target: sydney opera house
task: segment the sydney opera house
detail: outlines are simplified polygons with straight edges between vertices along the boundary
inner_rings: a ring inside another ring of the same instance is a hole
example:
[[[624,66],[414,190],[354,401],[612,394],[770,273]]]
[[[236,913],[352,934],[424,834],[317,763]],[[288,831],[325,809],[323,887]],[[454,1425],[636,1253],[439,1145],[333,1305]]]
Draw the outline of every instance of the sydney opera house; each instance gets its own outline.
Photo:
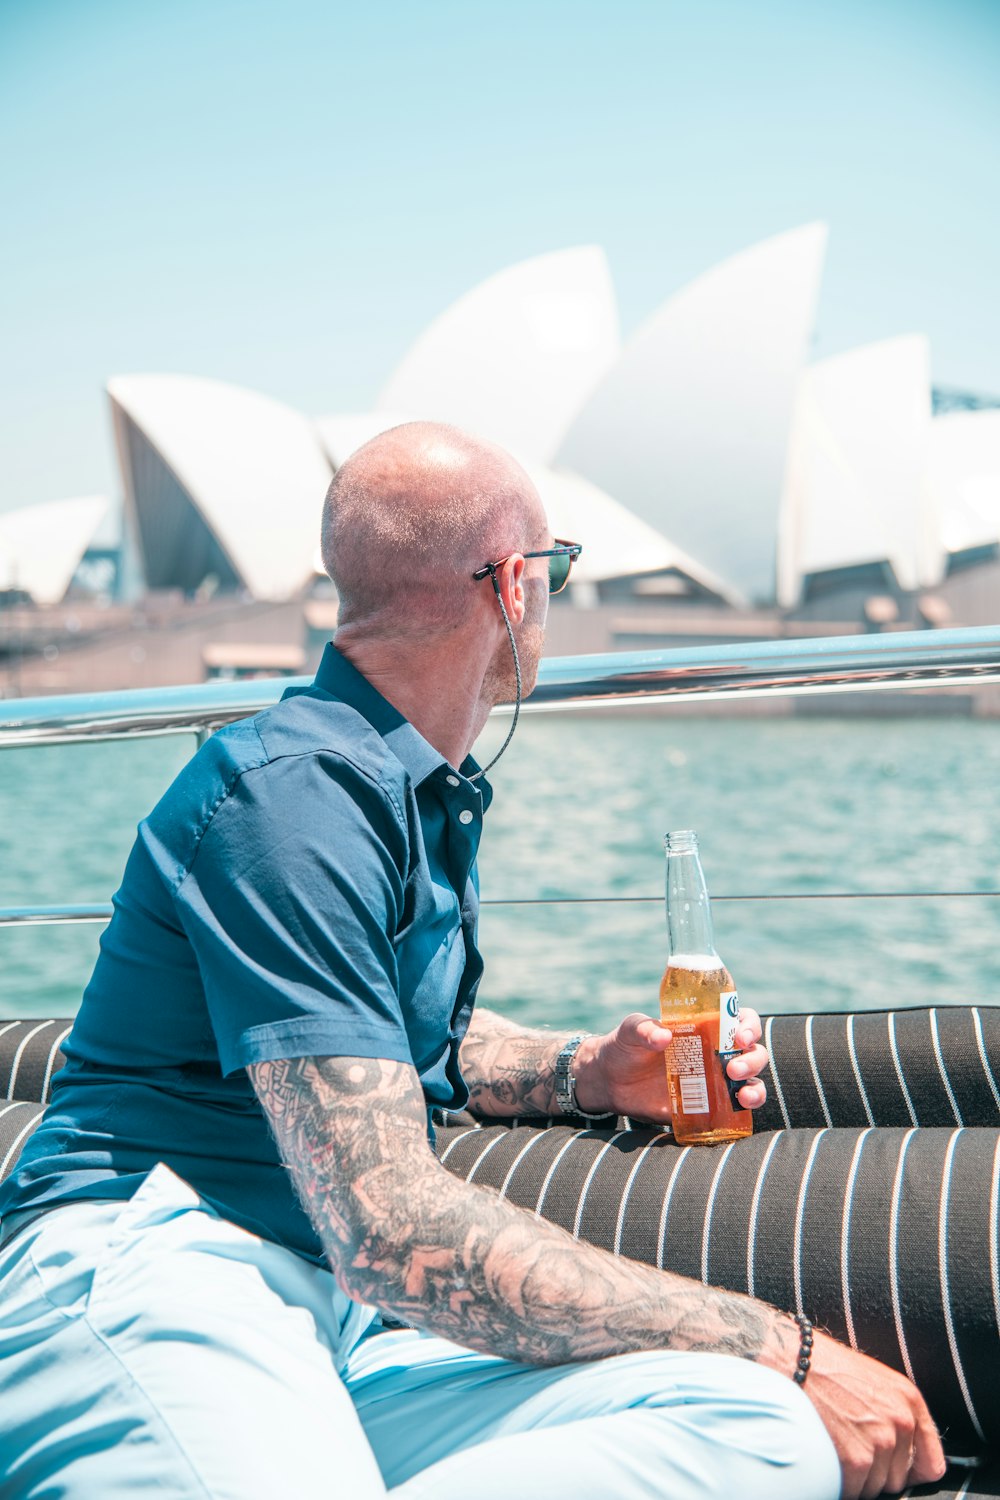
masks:
[[[603,251],[592,246],[545,255],[500,272],[459,299],[425,330],[388,378],[370,411],[307,416],[261,394],[197,376],[134,374],[111,378],[108,389],[123,495],[123,542],[115,602],[99,621],[85,578],[110,502],[94,496],[0,514],[0,598],[76,612],[76,638],[21,646],[19,686],[35,691],[80,686],[191,679],[207,674],[305,669],[335,621],[336,604],[317,557],[318,514],[330,476],[359,445],[382,429],[413,418],[443,419],[501,442],[524,462],[543,496],[553,530],[585,545],[566,600],[553,613],[551,648],[564,653],[645,644],[993,621],[1000,603],[1000,408],[971,398],[934,412],[927,339],[911,333],[810,362],[827,235],[825,226],[811,223],[733,255],[669,297],[627,341],[621,339],[614,287]]]

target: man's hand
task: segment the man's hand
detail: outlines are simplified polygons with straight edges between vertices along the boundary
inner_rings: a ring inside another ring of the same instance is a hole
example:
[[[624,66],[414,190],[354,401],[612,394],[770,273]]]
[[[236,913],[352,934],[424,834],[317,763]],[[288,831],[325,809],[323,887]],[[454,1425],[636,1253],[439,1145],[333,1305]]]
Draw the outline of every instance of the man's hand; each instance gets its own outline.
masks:
[[[589,1112],[609,1111],[656,1123],[669,1122],[670,1112],[663,1055],[671,1042],[671,1030],[652,1017],[633,1012],[608,1034],[585,1039],[578,1049],[574,1063],[577,1099],[581,1108]],[[761,1025],[759,1016],[753,1009],[740,1009],[736,1040],[742,1055],[731,1060],[726,1069],[732,1080],[747,1079],[738,1096],[741,1107],[752,1109],[760,1107],[766,1099],[766,1086],[758,1076],[768,1064],[768,1054],[760,1043]]]
[[[884,1492],[897,1493],[908,1486],[939,1480],[946,1468],[941,1441],[920,1394],[908,1378],[816,1330],[811,1367],[803,1389],[814,1404],[834,1444],[843,1471],[843,1500],[872,1500]]]

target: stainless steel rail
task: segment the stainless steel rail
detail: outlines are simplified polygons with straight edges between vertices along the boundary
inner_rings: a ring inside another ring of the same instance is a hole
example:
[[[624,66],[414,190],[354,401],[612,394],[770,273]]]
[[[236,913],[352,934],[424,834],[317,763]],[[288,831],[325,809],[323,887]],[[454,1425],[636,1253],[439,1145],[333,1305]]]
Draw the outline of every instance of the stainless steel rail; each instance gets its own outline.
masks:
[[[526,713],[594,706],[702,701],[732,698],[941,687],[957,688],[1000,682],[1000,626],[754,643],[547,659],[542,662],[537,687],[524,706]],[[0,702],[0,747],[207,731],[271,705],[289,686],[304,686],[307,678],[262,680]]]
[[[916,890],[909,891],[830,891],[723,894],[712,896],[713,903],[796,902],[808,901],[1000,899],[1000,890]],[[0,908],[0,926],[106,924],[111,918],[113,909],[110,903],[96,903]],[[641,895],[493,898],[482,898],[481,907],[609,905],[663,903],[663,894]]]
[[[85,904],[47,905],[0,908],[0,927],[35,925],[65,925],[95,923],[105,924],[110,920],[113,908],[110,903],[92,903]]]

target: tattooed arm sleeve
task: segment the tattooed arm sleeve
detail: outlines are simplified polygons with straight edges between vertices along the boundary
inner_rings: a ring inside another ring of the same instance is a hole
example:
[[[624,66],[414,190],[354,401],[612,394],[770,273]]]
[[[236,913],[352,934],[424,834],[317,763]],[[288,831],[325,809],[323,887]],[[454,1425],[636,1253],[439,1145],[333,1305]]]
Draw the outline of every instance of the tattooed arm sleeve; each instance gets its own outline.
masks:
[[[461,1047],[460,1058],[463,1076],[470,1091],[470,1108],[481,1117],[508,1118],[519,1116],[556,1116],[561,1112],[555,1094],[555,1066],[557,1055],[570,1034],[525,1029],[486,1009],[477,1008]]]
[[[388,1060],[333,1057],[255,1063],[247,1070],[298,1192],[317,1229],[336,1279],[347,1293],[413,1325],[483,1352],[533,1364],[551,1364],[653,1348],[721,1352],[761,1361],[790,1373],[798,1346],[798,1333],[788,1319],[764,1304],[625,1260],[584,1244],[485,1190],[453,1178],[434,1157],[427,1140],[425,1101],[413,1067]]]

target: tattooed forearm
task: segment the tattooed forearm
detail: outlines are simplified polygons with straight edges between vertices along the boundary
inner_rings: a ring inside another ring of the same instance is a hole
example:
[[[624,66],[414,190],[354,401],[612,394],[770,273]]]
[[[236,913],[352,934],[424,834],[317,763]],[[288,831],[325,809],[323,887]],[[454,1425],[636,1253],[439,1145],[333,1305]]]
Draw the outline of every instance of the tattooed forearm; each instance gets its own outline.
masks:
[[[551,1364],[653,1348],[723,1352],[792,1370],[798,1334],[783,1316],[765,1305],[622,1259],[584,1244],[484,1190],[452,1178],[432,1154],[427,1141],[425,1104],[416,1073],[408,1065],[358,1058],[324,1058],[261,1063],[248,1071],[299,1193],[319,1233],[338,1283],[351,1295],[409,1323],[482,1351],[529,1363]]]
[[[483,1117],[543,1116],[557,1115],[560,1111],[555,1094],[555,1061],[566,1035],[526,1030],[481,1007],[474,1013],[472,1023],[461,1047],[461,1068],[470,1092],[470,1109]]]

